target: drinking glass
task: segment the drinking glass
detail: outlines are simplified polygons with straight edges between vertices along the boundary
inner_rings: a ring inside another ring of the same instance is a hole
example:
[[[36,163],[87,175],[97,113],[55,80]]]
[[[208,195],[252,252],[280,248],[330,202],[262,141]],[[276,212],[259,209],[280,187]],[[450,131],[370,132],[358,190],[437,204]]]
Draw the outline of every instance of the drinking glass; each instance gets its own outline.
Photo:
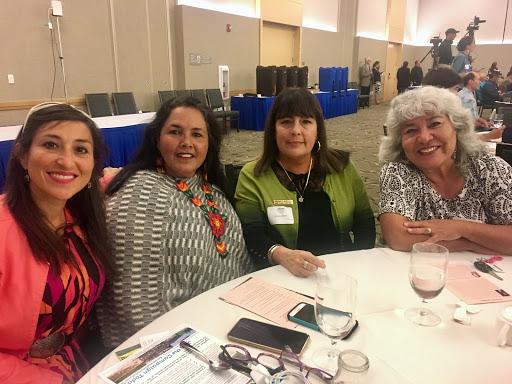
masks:
[[[439,295],[445,285],[449,250],[443,246],[433,243],[422,242],[413,245],[410,257],[409,280],[412,287],[418,296],[422,299],[422,303],[426,305],[428,299],[432,299]],[[437,326],[441,321],[441,317],[425,307],[408,309],[405,314],[410,321],[423,326]]]
[[[340,352],[336,347],[337,340],[346,334],[354,326],[356,319],[355,313],[356,305],[356,300],[357,282],[353,277],[343,274],[330,275],[325,272],[318,272],[315,299],[315,314],[316,320],[322,332],[330,338],[331,346],[322,349],[315,354],[315,364],[322,369],[332,374],[336,374],[338,367],[337,359]]]
[[[494,116],[492,123],[493,123],[493,128],[500,128],[503,124],[503,114],[500,113],[496,113]]]

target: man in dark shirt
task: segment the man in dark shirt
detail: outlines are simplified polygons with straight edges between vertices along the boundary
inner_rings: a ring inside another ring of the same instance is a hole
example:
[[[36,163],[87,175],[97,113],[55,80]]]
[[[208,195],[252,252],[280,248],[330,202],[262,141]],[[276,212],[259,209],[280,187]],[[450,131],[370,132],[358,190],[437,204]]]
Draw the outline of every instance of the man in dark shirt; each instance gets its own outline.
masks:
[[[421,66],[421,64],[417,59],[414,66],[411,71],[411,81],[413,86],[419,86],[422,84],[423,78],[423,72]]]
[[[482,105],[488,106],[493,105],[495,101],[501,101],[501,96],[498,88],[497,81],[498,83],[499,73],[493,72],[489,77],[489,79],[480,87],[481,101]]]
[[[400,94],[404,92],[410,85],[410,70],[408,67],[408,62],[404,60],[402,67],[399,68],[397,72],[397,86],[398,94]]]
[[[441,43],[439,47],[439,64],[452,65],[453,57],[451,47],[452,43],[455,38],[458,31],[453,28],[449,28],[445,33],[446,37]]]

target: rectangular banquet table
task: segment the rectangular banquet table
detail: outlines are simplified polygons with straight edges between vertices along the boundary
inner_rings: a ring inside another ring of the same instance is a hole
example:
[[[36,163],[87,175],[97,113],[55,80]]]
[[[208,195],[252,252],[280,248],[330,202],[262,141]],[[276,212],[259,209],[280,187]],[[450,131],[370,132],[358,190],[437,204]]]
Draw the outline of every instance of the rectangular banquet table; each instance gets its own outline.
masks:
[[[482,312],[473,315],[470,326],[455,323],[452,319],[458,298],[445,288],[439,296],[429,301],[429,307],[442,317],[442,323],[436,327],[423,327],[412,323],[404,318],[404,310],[419,305],[420,300],[411,287],[408,280],[409,254],[384,248],[370,249],[322,256],[326,262],[327,268],[354,276],[358,281],[358,292],[357,317],[361,326],[349,340],[337,342],[340,349],[356,349],[365,353],[370,359],[370,368],[361,383],[395,384],[399,383],[420,384],[480,384],[484,383],[510,384],[512,376],[512,347],[497,347],[495,319],[500,310],[512,303],[498,303],[481,305]],[[246,279],[247,275],[231,281],[195,297],[158,318],[124,342],[119,349],[136,344],[141,336],[173,329],[184,324],[211,335],[223,342],[228,343],[226,335],[239,318],[246,317],[267,321],[254,314],[220,300],[220,296]],[[315,277],[299,278],[292,275],[280,265],[256,272],[251,275],[298,292],[315,296]],[[302,356],[305,362],[311,364],[316,350],[329,344],[327,336],[298,325],[298,330],[309,333],[311,340]],[[98,373],[118,362],[115,353],[110,353],[80,380],[80,384],[101,383]],[[512,257],[506,257],[499,264],[504,270],[502,282],[489,276],[484,277],[508,292],[512,292]],[[469,265],[479,255],[467,252],[449,254],[449,262]]]
[[[244,129],[260,131],[264,130],[265,122],[275,97],[273,96],[253,97],[231,96],[231,109],[240,112],[240,128]],[[347,89],[349,90],[338,92],[325,92],[321,91],[314,93],[318,100],[322,109],[323,114],[326,119],[357,112],[357,106],[358,90],[354,89]]]
[[[155,112],[148,112],[139,114],[101,117],[93,119],[100,129],[108,148],[108,153],[104,163],[105,166],[120,167],[126,165],[130,160],[142,140],[144,129],[147,124],[154,118]],[[13,143],[22,125],[14,126],[0,127],[0,190],[4,189],[3,188],[8,162]]]

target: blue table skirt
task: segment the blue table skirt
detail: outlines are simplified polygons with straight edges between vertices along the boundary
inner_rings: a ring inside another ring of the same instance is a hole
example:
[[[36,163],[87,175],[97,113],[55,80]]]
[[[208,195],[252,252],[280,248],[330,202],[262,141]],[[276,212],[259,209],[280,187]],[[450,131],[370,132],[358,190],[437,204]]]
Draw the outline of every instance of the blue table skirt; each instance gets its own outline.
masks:
[[[249,97],[233,96],[231,99],[231,109],[240,112],[240,128],[250,130],[263,131],[266,118],[269,112],[275,97]],[[323,112],[325,118],[331,118],[343,115],[357,112],[357,100],[358,90],[348,90],[339,92],[321,92],[315,93]]]
[[[139,124],[130,126],[113,128],[105,128],[100,130],[108,147],[108,153],[104,163],[105,166],[117,167],[121,167],[125,165],[131,160],[143,138],[144,129],[147,124]],[[4,182],[8,163],[14,140],[0,141],[0,189],[3,190]]]

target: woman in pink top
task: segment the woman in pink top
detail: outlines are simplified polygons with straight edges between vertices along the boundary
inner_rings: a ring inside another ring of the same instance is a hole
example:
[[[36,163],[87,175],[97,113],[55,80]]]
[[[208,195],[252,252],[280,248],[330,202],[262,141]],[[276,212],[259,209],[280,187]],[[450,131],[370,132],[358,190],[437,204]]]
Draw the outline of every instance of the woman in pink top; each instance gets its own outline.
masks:
[[[106,272],[112,270],[102,195],[98,185],[105,148],[100,132],[89,116],[67,104],[47,103],[35,107],[30,111],[15,142],[8,167],[4,194],[0,201],[0,383],[73,383],[89,368],[87,362],[80,351],[76,336],[88,317],[104,285]]]

